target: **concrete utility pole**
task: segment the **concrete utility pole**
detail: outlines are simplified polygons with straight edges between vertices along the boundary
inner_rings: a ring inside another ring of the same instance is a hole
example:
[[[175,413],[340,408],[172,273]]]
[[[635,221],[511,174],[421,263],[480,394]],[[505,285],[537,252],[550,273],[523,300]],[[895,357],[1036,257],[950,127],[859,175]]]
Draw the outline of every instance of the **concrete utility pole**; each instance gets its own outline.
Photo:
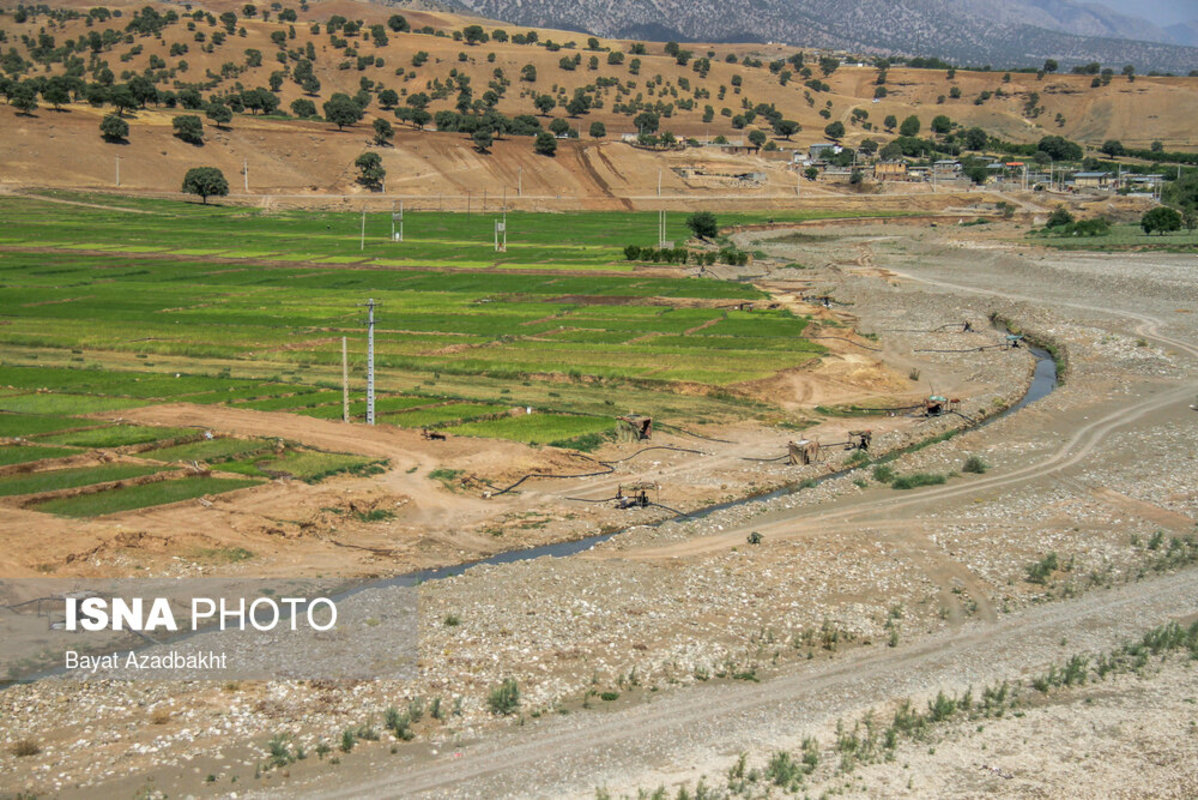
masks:
[[[349,399],[348,376],[347,343],[347,337],[342,336],[342,368],[343,390],[343,422],[349,423]]]
[[[115,184],[118,188],[120,185],[120,156],[115,156]]]
[[[375,382],[374,359],[374,315],[375,301],[371,298],[368,302],[368,349],[366,413],[366,421],[368,425],[375,425]]]
[[[662,191],[662,170],[659,168],[657,187],[657,196],[661,197]]]
[[[518,196],[522,196],[522,173],[523,169],[522,166],[518,168]]]
[[[245,193],[248,194],[249,193],[248,180],[248,159],[243,159],[243,166],[244,188]]]

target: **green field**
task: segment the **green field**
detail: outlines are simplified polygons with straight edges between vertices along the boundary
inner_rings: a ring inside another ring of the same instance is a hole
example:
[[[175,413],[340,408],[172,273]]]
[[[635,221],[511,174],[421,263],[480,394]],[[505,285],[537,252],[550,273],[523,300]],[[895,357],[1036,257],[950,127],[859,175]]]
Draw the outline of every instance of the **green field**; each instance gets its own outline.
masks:
[[[78,454],[80,451],[69,448],[61,447],[27,446],[6,446],[0,448],[0,466],[6,466],[27,463],[44,459],[59,458]]]
[[[595,417],[548,414],[534,414],[483,421],[466,423],[449,429],[452,434],[509,439],[540,444],[564,442],[590,434],[603,434],[613,430],[613,420]]]
[[[643,274],[623,257],[625,244],[652,244],[658,219],[655,212],[514,213],[509,215],[509,252],[496,255],[491,246],[491,216],[422,212],[407,214],[404,244],[385,241],[391,223],[386,214],[369,215],[366,249],[358,249],[359,214],[340,212],[279,211],[55,191],[59,197],[101,205],[65,207],[29,197],[0,197],[0,208],[8,222],[0,254],[0,409],[49,415],[102,414],[157,403],[227,404],[240,408],[340,419],[341,338],[349,340],[352,419],[364,417],[365,300],[376,300],[377,414],[381,422],[414,427],[454,424],[519,406],[606,417],[631,409],[695,419],[767,412],[768,407],[723,389],[800,366],[824,351],[802,336],[809,321],[778,309],[739,310],[740,303],[766,299],[751,283]],[[109,448],[155,441],[167,431],[140,434],[127,427],[108,432],[44,433],[39,442]],[[570,425],[549,432],[509,422],[491,435],[542,442],[572,438]],[[720,216],[723,224],[809,219],[831,214],[774,211]],[[684,213],[670,214],[668,236],[685,242]],[[707,385],[707,390],[672,391],[676,383]]]
[[[510,407],[492,404],[462,403],[451,404],[384,415],[379,421],[396,426],[413,428],[442,425],[446,423],[455,422],[506,412]]]
[[[39,493],[79,487],[143,476],[161,471],[160,467],[149,465],[127,464],[113,464],[91,467],[60,469],[21,474],[0,478],[0,496],[4,496]]]
[[[1192,252],[1198,249],[1198,231],[1188,231],[1184,230],[1167,234],[1146,234],[1138,224],[1113,224],[1109,234],[1098,236],[1066,236],[1054,234],[1050,232],[1034,231],[1027,235],[1038,243],[1059,249],[1111,251],[1150,249],[1183,252]]]
[[[244,456],[271,448],[271,443],[261,439],[214,438],[212,439],[155,449],[138,453],[138,457],[168,462],[181,461],[187,462],[196,461],[215,463]]]
[[[79,517],[92,517],[185,500],[211,494],[217,494],[256,485],[261,481],[247,479],[200,477],[189,477],[103,491],[96,493],[46,501],[33,506],[34,510],[66,516]]]
[[[0,413],[0,437],[24,437],[74,429],[101,426],[105,424],[94,420],[55,416],[49,416],[9,413]],[[56,396],[50,395],[51,400]]]
[[[197,436],[200,431],[184,428],[166,428],[126,425],[105,428],[41,436],[36,440],[40,443],[57,444],[93,448],[110,448]]]
[[[219,465],[218,470],[260,477],[272,477],[278,475],[288,475],[294,478],[314,483],[326,477],[344,472],[361,473],[372,465],[379,463],[378,459],[339,453],[327,453],[309,450],[290,450],[280,456],[272,453],[255,456]]]
[[[97,204],[107,208],[73,206],[65,214],[63,206],[30,198],[0,198],[0,212],[9,223],[5,233],[5,244],[137,254],[168,254],[174,256],[217,256],[223,259],[301,260],[311,262],[481,269],[523,269],[631,271],[632,267],[623,257],[622,249],[626,244],[649,245],[656,242],[657,212],[576,212],[558,213],[508,212],[508,252],[494,252],[493,223],[500,215],[497,202],[485,213],[406,212],[403,243],[392,242],[390,212],[367,213],[365,247],[360,244],[361,218],[360,213],[296,211],[266,213],[256,208],[210,205],[52,190],[44,196]],[[726,225],[816,219],[849,215],[845,212],[779,211],[721,214],[720,223]],[[667,216],[667,238],[681,242],[688,238],[684,212]],[[873,217],[897,216],[895,212],[879,211],[850,214]]]

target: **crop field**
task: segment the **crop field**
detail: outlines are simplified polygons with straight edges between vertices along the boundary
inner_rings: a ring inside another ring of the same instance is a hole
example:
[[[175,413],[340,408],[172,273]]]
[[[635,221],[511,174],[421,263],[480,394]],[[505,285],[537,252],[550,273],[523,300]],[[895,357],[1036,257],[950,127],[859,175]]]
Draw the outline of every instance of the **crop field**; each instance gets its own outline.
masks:
[[[40,493],[128,479],[160,472],[162,468],[150,465],[130,464],[114,464],[94,467],[59,469],[27,473],[0,478],[0,496],[5,496]]]
[[[0,413],[0,437],[24,437],[82,428],[100,426],[104,424],[93,420],[69,417],[8,413]]]
[[[82,517],[92,517],[186,500],[211,494],[217,494],[257,485],[261,481],[249,479],[202,477],[189,477],[111,489],[99,492],[49,500],[33,505],[33,510],[65,516]]]
[[[110,448],[197,436],[199,432],[195,429],[181,428],[164,428],[144,426],[120,425],[110,427],[41,436],[36,440],[40,443],[57,444],[93,448]]]
[[[361,217],[358,213],[297,211],[265,213],[258,209],[136,198],[55,190],[43,195],[107,208],[76,206],[63,215],[62,206],[25,198],[0,198],[0,210],[11,225],[0,240],[2,244],[141,254],[168,254],[178,256],[218,256],[224,259],[298,260],[334,264],[371,264],[390,266],[521,269],[632,271],[621,250],[627,244],[649,245],[656,242],[657,212],[584,212],[556,213],[512,212],[507,213],[508,252],[495,253],[493,222],[502,215],[496,201],[486,213],[407,212],[404,216],[404,242],[392,242],[390,212],[367,213],[365,242],[360,241]],[[813,211],[736,212],[720,219],[728,225],[762,222],[768,219],[796,221],[851,214]],[[689,236],[683,212],[667,216],[667,238],[682,242]],[[852,216],[895,216],[894,212],[853,212]]]
[[[382,417],[380,421],[396,426],[413,428],[431,426],[438,426],[506,412],[511,407],[494,404],[457,403],[388,414]]]
[[[763,378],[818,357],[823,348],[802,337],[809,320],[778,310],[738,310],[741,303],[765,297],[749,283],[643,274],[623,256],[624,244],[654,242],[656,213],[509,213],[509,252],[496,254],[491,246],[491,216],[428,212],[407,214],[404,244],[389,242],[390,217],[368,214],[366,249],[359,249],[360,215],[342,212],[283,212],[57,191],[57,198],[94,205],[65,207],[30,197],[0,197],[9,224],[0,241],[0,411],[51,416],[97,415],[75,427],[97,427],[125,408],[182,401],[339,420],[341,340],[347,337],[354,390],[351,418],[362,419],[366,299],[376,300],[376,365],[381,389],[376,408],[380,422],[411,427],[469,423],[516,406],[534,405],[539,412],[606,413],[613,385],[640,395],[636,406],[654,411],[676,382],[717,387]],[[168,434],[124,428],[66,433],[44,421],[8,430],[0,418],[0,435],[38,435],[40,444],[99,448],[148,443]],[[576,419],[548,432],[524,421],[479,428],[474,433],[541,442],[573,438],[580,424]],[[562,394],[544,388],[541,378],[610,388]],[[667,235],[685,242],[684,214],[675,214]],[[765,221],[764,213],[728,215],[723,224]],[[771,212],[774,219],[820,216]]]
[[[450,428],[451,432],[460,435],[510,439],[539,444],[550,444],[558,442],[569,442],[580,437],[607,433],[613,429],[613,423],[609,418],[553,414],[531,414],[484,421],[470,422]]]
[[[330,453],[308,450],[290,450],[281,455],[273,453],[264,454],[222,464],[217,467],[220,471],[231,472],[253,476],[267,476],[286,475],[309,482],[315,482],[332,475],[348,472],[356,474],[371,470],[374,465],[380,464],[379,460],[342,453]]]
[[[0,446],[0,466],[8,466],[29,463],[45,459],[61,458],[78,454],[80,451],[71,448],[38,446]]]
[[[198,461],[209,463],[218,463],[222,461],[239,458],[266,450],[273,446],[270,442],[260,439],[215,438],[211,439],[139,452],[137,457],[159,461],[172,462],[181,461],[185,462]]]
[[[1036,231],[1027,235],[1038,244],[1065,250],[1091,250],[1108,251],[1149,249],[1182,252],[1192,252],[1198,249],[1198,232],[1184,230],[1166,234],[1146,234],[1138,224],[1114,224],[1107,235],[1093,236],[1066,236]]]

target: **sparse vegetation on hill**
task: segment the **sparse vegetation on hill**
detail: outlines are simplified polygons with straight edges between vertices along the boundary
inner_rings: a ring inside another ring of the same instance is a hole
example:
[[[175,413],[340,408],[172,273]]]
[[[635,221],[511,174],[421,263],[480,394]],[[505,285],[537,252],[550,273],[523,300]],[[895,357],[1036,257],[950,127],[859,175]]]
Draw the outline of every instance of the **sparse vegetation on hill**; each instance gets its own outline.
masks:
[[[1086,67],[1079,74],[966,72],[936,59],[870,59],[867,65],[775,45],[678,45],[605,40],[551,31],[519,30],[421,11],[398,16],[366,5],[354,20],[318,1],[305,7],[212,13],[163,5],[111,12],[26,7],[22,14],[0,16],[8,46],[0,64],[0,89],[35,137],[51,124],[73,137],[75,114],[107,114],[129,120],[130,131],[108,142],[129,141],[137,154],[147,149],[164,113],[172,115],[181,140],[224,152],[237,135],[239,162],[248,147],[292,149],[273,138],[291,130],[309,134],[314,128],[287,119],[324,120],[330,130],[351,130],[365,120],[383,147],[390,141],[379,124],[403,123],[410,132],[436,132],[484,155],[505,138],[553,133],[555,150],[584,133],[596,141],[635,131],[646,149],[672,150],[698,138],[742,139],[763,152],[827,136],[855,148],[869,142],[887,158],[993,147],[1011,139],[1016,149],[1054,135],[1099,144],[1117,139],[1127,156],[1180,160],[1175,148],[1151,150],[1148,132],[1125,126],[1143,112],[1089,115],[1094,101],[1124,105],[1145,102],[1124,90],[1136,73]],[[1140,78],[1136,89],[1164,102],[1178,121],[1157,123],[1153,137],[1186,142],[1191,134],[1181,121],[1198,112],[1194,96],[1179,83]],[[88,164],[95,161],[84,149],[70,149]],[[552,149],[543,136],[536,152]],[[936,115],[921,109],[939,103]],[[43,106],[66,113],[38,113]],[[215,127],[204,132],[203,117]]]

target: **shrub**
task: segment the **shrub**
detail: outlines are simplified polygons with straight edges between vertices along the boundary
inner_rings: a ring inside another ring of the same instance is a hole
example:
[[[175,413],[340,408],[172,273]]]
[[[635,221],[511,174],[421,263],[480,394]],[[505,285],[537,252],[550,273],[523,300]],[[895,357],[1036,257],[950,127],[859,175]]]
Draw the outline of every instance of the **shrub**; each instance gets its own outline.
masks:
[[[1027,567],[1026,571],[1027,575],[1026,579],[1029,583],[1033,583],[1042,585],[1047,583],[1047,579],[1059,568],[1059,560],[1056,552],[1050,552],[1041,560]]]
[[[872,476],[874,480],[880,483],[889,483],[895,479],[896,475],[895,471],[891,467],[884,465],[877,465],[872,471]]]
[[[891,484],[892,488],[899,490],[906,490],[922,486],[944,484],[947,478],[943,475],[931,473],[915,473],[913,474],[896,477]]]
[[[517,683],[514,679],[508,678],[499,686],[492,689],[488,697],[487,703],[491,713],[498,715],[510,715],[519,707],[519,691]]]
[[[988,468],[987,464],[980,456],[974,455],[970,455],[966,460],[962,469],[964,472],[978,474],[982,474],[986,472]]]
[[[41,747],[34,741],[28,738],[19,740],[12,745],[11,751],[15,757],[27,757],[36,755],[41,752]]]

